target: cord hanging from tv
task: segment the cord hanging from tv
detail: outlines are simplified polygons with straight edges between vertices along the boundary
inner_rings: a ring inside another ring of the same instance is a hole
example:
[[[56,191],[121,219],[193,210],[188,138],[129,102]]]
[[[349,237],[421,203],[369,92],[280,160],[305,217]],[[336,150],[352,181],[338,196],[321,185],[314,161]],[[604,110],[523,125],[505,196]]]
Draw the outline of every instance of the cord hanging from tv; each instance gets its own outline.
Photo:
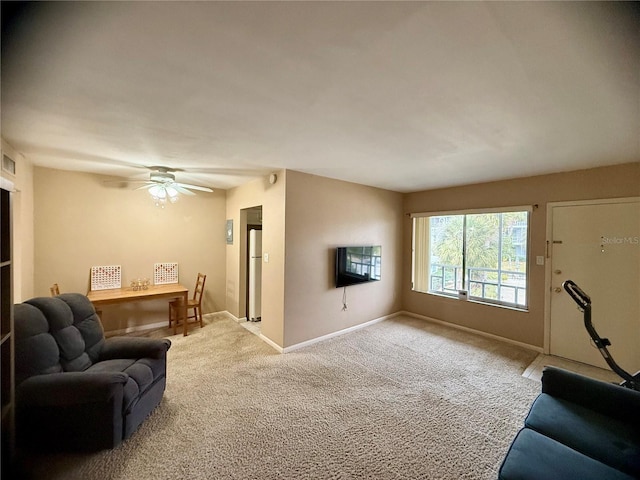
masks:
[[[381,246],[346,246],[336,248],[336,267],[335,284],[337,288],[381,280]]]

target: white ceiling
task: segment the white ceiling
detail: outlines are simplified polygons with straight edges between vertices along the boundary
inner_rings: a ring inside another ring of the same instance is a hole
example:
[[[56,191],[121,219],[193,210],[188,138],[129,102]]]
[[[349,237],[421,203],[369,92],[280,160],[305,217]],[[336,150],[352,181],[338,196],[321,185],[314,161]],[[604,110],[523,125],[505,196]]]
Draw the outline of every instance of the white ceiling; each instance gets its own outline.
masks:
[[[224,189],[239,184],[282,167],[403,192],[614,164],[640,161],[640,17],[638,3],[486,2],[82,2],[33,4],[19,10],[3,1],[1,136],[38,166],[144,178],[149,172],[134,166],[165,165],[188,169],[177,178]]]

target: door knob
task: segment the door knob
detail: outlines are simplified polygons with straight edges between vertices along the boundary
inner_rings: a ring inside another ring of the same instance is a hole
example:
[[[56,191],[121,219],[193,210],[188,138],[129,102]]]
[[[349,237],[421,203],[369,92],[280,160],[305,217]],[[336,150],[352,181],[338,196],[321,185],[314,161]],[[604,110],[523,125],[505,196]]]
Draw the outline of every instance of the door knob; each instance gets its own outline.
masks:
[[[560,293],[562,290],[562,288],[560,287],[555,287],[554,291],[557,293]]]

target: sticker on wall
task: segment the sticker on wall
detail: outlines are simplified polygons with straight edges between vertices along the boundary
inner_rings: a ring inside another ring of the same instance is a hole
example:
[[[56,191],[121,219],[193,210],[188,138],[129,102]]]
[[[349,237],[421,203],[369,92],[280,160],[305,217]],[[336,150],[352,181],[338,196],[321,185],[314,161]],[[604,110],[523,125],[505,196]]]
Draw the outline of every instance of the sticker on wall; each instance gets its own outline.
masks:
[[[121,288],[121,265],[112,265],[110,266],[97,266],[91,267],[91,290],[100,290]]]
[[[178,283],[178,263],[154,263],[154,285],[167,284],[171,284]]]

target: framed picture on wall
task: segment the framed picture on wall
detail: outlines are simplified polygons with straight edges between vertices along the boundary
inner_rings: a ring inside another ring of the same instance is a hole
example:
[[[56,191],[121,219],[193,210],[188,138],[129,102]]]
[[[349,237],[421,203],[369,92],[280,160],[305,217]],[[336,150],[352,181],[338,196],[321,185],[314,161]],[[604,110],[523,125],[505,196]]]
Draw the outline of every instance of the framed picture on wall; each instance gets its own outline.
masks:
[[[234,244],[233,243],[233,219],[230,219],[226,221],[226,243],[230,245]]]

